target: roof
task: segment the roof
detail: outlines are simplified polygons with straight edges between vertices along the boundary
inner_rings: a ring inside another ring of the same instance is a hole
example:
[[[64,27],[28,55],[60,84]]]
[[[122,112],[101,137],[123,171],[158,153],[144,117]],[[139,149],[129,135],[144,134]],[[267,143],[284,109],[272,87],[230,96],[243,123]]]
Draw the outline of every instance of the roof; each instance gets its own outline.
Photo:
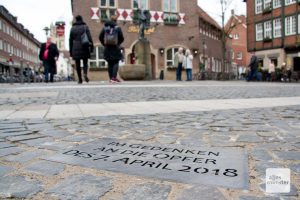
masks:
[[[227,22],[225,26],[225,31],[226,29],[227,31],[233,22],[236,26],[237,22],[239,24],[243,24],[241,25],[245,28],[247,28],[246,16],[244,15],[237,15],[233,14]]]
[[[206,21],[207,22],[219,29],[221,29],[221,26],[209,15],[200,7],[198,5],[198,13],[199,17],[200,17]]]

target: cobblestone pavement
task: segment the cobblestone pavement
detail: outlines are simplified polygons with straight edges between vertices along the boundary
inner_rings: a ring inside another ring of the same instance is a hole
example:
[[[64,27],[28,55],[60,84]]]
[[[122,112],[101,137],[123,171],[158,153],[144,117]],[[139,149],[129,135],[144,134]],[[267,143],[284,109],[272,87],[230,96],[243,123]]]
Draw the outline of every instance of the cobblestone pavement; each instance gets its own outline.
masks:
[[[205,111],[151,114],[88,117],[80,118],[46,119],[42,118],[30,119],[6,119],[0,121],[0,199],[62,199],[145,200],[192,200],[221,199],[254,200],[272,199],[293,200],[299,199],[300,181],[300,101],[299,105],[261,108],[262,107]],[[241,150],[246,150],[248,154],[249,188],[245,190],[234,189],[212,185],[197,185],[131,175],[48,161],[42,159],[48,156],[53,155],[68,147],[85,144],[101,138],[111,138],[158,144],[194,146],[209,148],[214,147],[226,149],[237,148]],[[237,99],[292,97],[300,97],[300,84],[262,83],[227,82],[212,82],[203,82],[182,83],[174,82],[131,82],[120,85],[109,85],[105,83],[93,83],[79,86],[74,83],[56,83],[52,85],[0,85],[0,113],[8,107],[33,106],[63,104],[82,104],[151,101],[190,100]],[[265,192],[265,173],[267,168],[291,168],[291,193],[269,194]]]

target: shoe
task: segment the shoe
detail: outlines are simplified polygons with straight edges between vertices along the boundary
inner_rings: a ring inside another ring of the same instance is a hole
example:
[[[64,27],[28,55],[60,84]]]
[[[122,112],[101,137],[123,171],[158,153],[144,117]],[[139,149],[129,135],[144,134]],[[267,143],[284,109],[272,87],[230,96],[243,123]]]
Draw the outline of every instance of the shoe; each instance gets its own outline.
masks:
[[[82,80],[80,80],[79,79],[78,84],[82,84]]]
[[[118,83],[114,80],[112,79],[108,82],[112,84],[114,83]]]
[[[89,77],[88,79],[87,75],[84,75],[84,78],[87,83],[89,82]]]
[[[119,80],[120,79],[115,78],[113,80],[118,83],[122,82]]]

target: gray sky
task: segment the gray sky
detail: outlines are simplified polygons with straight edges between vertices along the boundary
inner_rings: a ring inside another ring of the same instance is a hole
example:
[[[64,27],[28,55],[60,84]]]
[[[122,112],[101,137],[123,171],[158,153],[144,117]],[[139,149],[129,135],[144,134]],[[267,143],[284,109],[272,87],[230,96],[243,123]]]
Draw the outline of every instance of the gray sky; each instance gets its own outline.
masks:
[[[6,7],[9,11],[13,15],[18,17],[18,22],[23,24],[30,32],[34,34],[35,38],[42,42],[46,39],[45,33],[43,30],[44,27],[56,22],[56,21],[61,20],[65,21],[67,25],[66,29],[69,30],[70,28],[70,23],[69,23],[72,19],[70,0],[0,0],[0,4]],[[211,16],[219,23],[221,22],[220,11],[221,13],[220,0],[198,0],[198,5],[201,7]],[[235,9],[237,14],[246,14],[246,4],[241,1],[243,0],[232,0],[232,3],[226,14],[227,19],[230,15],[230,10]],[[67,30],[66,34],[68,37],[69,33]],[[190,0],[186,0],[187,3]]]

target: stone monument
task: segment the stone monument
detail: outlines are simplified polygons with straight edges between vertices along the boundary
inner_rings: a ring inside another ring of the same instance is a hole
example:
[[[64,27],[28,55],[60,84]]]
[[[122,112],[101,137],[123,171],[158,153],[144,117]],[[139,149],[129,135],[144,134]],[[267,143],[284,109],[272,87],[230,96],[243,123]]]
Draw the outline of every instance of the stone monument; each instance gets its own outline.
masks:
[[[136,56],[137,60],[137,64],[126,64],[121,67],[120,72],[120,76],[125,80],[142,80],[140,79],[148,80],[152,80],[152,73],[151,54],[150,43],[145,37],[145,31],[148,27],[149,29],[150,21],[150,16],[147,10],[141,10],[138,13],[139,36],[139,38],[138,42],[135,45]],[[141,76],[141,70],[144,70],[144,76]],[[139,67],[138,71],[137,67]]]

